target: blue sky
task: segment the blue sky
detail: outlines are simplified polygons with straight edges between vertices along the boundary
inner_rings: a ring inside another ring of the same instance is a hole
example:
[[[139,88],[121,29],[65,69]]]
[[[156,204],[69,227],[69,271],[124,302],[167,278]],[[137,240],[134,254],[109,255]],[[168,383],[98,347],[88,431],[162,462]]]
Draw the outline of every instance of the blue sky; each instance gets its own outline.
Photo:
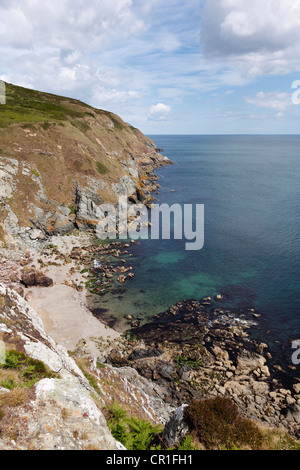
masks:
[[[94,106],[114,112],[146,134],[222,134],[299,133],[300,106],[292,98],[295,91],[292,87],[293,82],[300,79],[300,0],[150,0],[14,0],[0,0],[0,79],[16,84],[80,99]]]

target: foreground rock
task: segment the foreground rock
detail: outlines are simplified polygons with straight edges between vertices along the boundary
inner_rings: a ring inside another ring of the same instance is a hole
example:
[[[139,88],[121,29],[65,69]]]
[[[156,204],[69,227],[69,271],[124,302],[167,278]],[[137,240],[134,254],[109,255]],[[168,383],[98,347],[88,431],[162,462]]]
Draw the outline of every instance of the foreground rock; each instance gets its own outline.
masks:
[[[42,361],[57,378],[46,378],[39,381],[27,391],[27,398],[17,407],[15,402],[13,409],[9,404],[9,397],[14,391],[5,391],[5,396],[1,395],[2,417],[0,421],[0,450],[15,449],[58,450],[81,449],[103,449],[116,450],[121,447],[114,439],[109,431],[102,413],[93,400],[91,395],[94,391],[76,363],[69,356],[65,349],[57,345],[45,332],[40,318],[27,302],[14,292],[0,284],[0,338],[7,351],[16,350],[35,360]]]
[[[144,325],[131,331],[135,336],[121,346],[126,352],[116,357],[116,349],[112,354],[119,362],[118,367],[126,366],[135,369],[139,374],[158,387],[160,397],[174,409],[188,403],[193,399],[199,399],[220,396],[231,398],[238,406],[243,415],[267,426],[284,428],[296,437],[300,437],[300,391],[299,380],[295,379],[293,384],[289,389],[284,385],[274,367],[267,347],[250,339],[249,332],[253,325],[253,311],[239,312],[222,309],[224,313],[208,312],[201,302],[188,301],[180,302],[156,318],[153,323]],[[106,355],[108,363],[111,358],[111,353],[107,350]],[[117,348],[113,343],[110,348]]]

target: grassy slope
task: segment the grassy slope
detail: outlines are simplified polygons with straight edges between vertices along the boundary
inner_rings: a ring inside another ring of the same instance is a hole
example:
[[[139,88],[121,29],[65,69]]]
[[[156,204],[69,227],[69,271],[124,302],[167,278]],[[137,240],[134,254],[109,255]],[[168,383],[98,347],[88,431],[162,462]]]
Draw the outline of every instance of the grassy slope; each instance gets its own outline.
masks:
[[[8,202],[22,225],[28,225],[33,205],[42,209],[53,210],[60,204],[70,208],[74,203],[74,189],[77,183],[85,187],[100,179],[107,185],[105,189],[98,188],[98,195],[104,202],[114,202],[115,196],[111,188],[112,182],[118,182],[125,173],[123,163],[138,159],[150,150],[148,145],[153,143],[136,129],[122,121],[118,116],[107,111],[96,109],[77,100],[27,89],[8,84],[6,86],[7,104],[0,106],[0,157],[12,158],[19,161],[16,193],[19,197],[14,197]],[[47,201],[36,196],[42,184]]]

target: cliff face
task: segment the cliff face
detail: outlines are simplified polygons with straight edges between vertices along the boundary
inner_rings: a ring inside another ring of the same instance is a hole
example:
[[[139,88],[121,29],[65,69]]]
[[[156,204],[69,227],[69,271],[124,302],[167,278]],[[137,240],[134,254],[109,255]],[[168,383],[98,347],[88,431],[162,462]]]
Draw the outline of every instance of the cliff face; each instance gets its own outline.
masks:
[[[98,370],[96,358],[82,356],[71,357],[65,348],[57,344],[45,330],[40,315],[24,298],[24,276],[27,264],[35,259],[40,263],[43,241],[73,238],[60,236],[78,229],[82,231],[96,229],[102,214],[98,207],[103,203],[116,204],[120,196],[126,196],[130,204],[151,202],[151,192],[158,186],[152,169],[171,162],[160,154],[151,140],[117,116],[106,111],[95,109],[78,101],[22,88],[6,84],[7,104],[0,106],[0,236],[1,257],[0,278],[0,449],[100,449],[117,450],[123,447],[114,438],[109,430],[103,412],[117,400],[127,404],[128,411],[159,425],[166,420],[171,410],[158,395],[154,387],[132,370],[122,373],[109,366]],[[67,307],[72,313],[73,288],[64,284]],[[54,284],[60,288],[57,271]],[[14,282],[15,291],[11,290],[10,281]],[[80,244],[77,230],[74,238]],[[89,232],[81,238],[91,238]]]
[[[8,243],[12,241],[11,237],[18,236],[25,241],[33,243],[49,235],[68,233],[76,227],[82,230],[88,228],[94,229],[99,221],[98,205],[105,203],[115,204],[120,196],[130,197],[131,203],[150,200],[150,192],[153,188],[152,172],[153,168],[170,163],[168,159],[159,154],[153,142],[139,131],[126,123],[119,117],[109,112],[97,109],[75,100],[26,89],[6,84],[7,104],[0,107],[0,238]]]
[[[6,362],[0,370],[0,406],[1,410],[0,431],[0,449],[80,449],[91,448],[116,450],[121,448],[109,431],[102,413],[93,400],[91,394],[92,389],[84,375],[65,349],[57,345],[45,332],[40,318],[27,302],[12,291],[0,284],[0,340],[6,354]]]
[[[105,414],[110,406],[118,401],[131,414],[156,425],[163,425],[173,410],[159,395],[157,386],[148,381],[131,368],[117,368],[98,362],[102,357],[94,358],[84,352],[85,341],[81,342],[71,356],[65,348],[59,345],[46,333],[40,317],[32,307],[20,296],[0,283],[0,450],[124,450],[124,448],[112,435],[108,427]],[[109,348],[109,343],[98,337],[99,348]]]

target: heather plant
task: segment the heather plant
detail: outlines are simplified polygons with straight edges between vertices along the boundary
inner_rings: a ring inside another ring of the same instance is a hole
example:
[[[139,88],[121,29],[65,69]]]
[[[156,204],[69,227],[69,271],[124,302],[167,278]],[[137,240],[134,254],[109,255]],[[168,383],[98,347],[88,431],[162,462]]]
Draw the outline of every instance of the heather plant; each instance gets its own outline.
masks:
[[[184,417],[191,431],[195,433],[198,439],[208,450],[219,449],[228,449],[247,448],[252,450],[261,448],[263,443],[263,435],[260,429],[251,421],[242,417],[236,405],[231,399],[222,397],[211,398],[213,399],[199,400],[193,400],[185,410]]]

